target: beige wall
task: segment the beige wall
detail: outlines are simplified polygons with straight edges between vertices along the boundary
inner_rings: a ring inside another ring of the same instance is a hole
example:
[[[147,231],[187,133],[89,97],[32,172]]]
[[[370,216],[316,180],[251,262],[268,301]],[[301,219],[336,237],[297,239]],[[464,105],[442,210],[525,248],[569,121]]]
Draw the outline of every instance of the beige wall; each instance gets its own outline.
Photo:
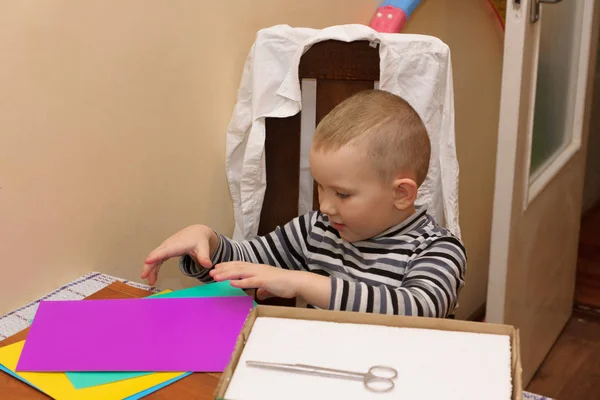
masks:
[[[266,0],[211,1],[105,0],[71,1],[0,0],[0,261],[0,314],[9,311],[87,272],[97,271],[137,280],[145,255],[168,235],[190,223],[203,222],[229,234],[233,228],[232,210],[224,171],[224,135],[235,100],[242,67],[257,30],[276,24],[317,27],[354,22],[367,24],[378,0],[296,1]],[[160,287],[176,288],[193,284],[171,263],[164,267]]]
[[[137,280],[144,255],[168,235],[189,223],[202,222],[230,235],[233,225],[231,205],[224,172],[224,135],[235,100],[242,66],[257,29],[281,23],[319,28],[343,23],[367,23],[379,0],[294,1],[268,0],[222,2],[216,1],[66,1],[0,0],[0,255],[0,314],[7,312],[87,272],[97,271]],[[453,54],[457,119],[457,137],[461,176],[461,222],[469,255],[468,281],[461,300],[461,317],[469,314],[485,301],[502,45],[491,15],[480,0],[426,0],[408,25],[408,31],[433,34],[450,44]],[[195,283],[181,276],[173,262],[164,266],[159,287],[175,289]]]
[[[492,10],[484,0],[425,0],[418,9],[407,26],[406,32],[431,34],[442,39],[451,47],[453,65],[455,104],[455,122],[457,149],[460,170],[459,185],[460,222],[468,257],[467,282],[461,294],[457,318],[468,318],[484,304],[487,291],[491,225],[499,112],[503,46],[503,33]]]

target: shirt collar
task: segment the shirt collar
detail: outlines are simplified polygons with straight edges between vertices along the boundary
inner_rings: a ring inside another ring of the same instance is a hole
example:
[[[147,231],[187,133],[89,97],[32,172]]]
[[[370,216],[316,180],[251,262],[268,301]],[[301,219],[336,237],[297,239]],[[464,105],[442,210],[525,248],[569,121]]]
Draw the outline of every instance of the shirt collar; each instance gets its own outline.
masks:
[[[399,223],[389,228],[372,238],[373,239],[377,239],[385,237],[392,237],[401,234],[405,233],[412,230],[423,222],[426,218],[427,210],[427,206],[418,206],[415,213]]]

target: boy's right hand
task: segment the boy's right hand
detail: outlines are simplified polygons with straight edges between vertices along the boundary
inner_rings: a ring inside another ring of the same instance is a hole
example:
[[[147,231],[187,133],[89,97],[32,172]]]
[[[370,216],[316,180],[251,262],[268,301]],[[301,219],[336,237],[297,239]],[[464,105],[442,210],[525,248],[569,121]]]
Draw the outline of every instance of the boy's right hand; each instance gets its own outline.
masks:
[[[190,255],[200,265],[206,268],[212,267],[211,258],[212,254],[216,248],[218,239],[216,235],[212,229],[204,225],[193,225],[183,229],[167,239],[149,254],[144,263],[141,278],[148,280],[149,285],[154,285],[158,278],[158,273],[162,264],[170,258],[186,255]]]

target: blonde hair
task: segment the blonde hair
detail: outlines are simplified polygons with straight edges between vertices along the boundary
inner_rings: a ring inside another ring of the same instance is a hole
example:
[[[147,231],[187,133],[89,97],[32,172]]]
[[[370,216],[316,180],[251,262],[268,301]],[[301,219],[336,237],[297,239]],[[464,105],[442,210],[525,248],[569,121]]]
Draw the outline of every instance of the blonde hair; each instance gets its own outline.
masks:
[[[335,151],[346,145],[365,145],[368,157],[380,175],[385,180],[393,179],[394,175],[403,172],[415,173],[416,183],[420,187],[427,175],[431,150],[429,137],[424,123],[410,104],[400,97],[382,90],[366,90],[353,95],[339,104],[327,115],[323,118],[315,130],[312,146],[316,151]]]

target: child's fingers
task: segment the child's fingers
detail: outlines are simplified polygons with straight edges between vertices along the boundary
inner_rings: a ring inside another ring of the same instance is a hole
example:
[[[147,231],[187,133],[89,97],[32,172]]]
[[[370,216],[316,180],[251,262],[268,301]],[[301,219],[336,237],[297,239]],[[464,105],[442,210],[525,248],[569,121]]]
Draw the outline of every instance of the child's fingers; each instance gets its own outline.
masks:
[[[169,249],[166,244],[161,244],[161,245],[153,250],[147,257],[145,261],[145,263],[150,264],[152,264],[163,261],[169,258]]]
[[[259,300],[263,300],[276,296],[272,294],[272,293],[262,288],[258,288],[256,292],[256,295]]]
[[[245,289],[260,288],[261,284],[260,280],[258,278],[254,277],[248,277],[250,278],[236,280],[232,280],[231,282],[231,286],[238,288]]]
[[[146,258],[145,263],[150,264],[157,263],[161,263],[171,258],[184,255],[188,251],[184,245],[179,241],[170,238],[152,251]]]
[[[154,286],[158,279],[158,275],[159,267],[155,268],[151,271],[150,276],[149,282],[150,286]]]
[[[154,264],[144,264],[143,268],[142,269],[141,278],[143,279],[147,279],[150,273],[154,267]]]
[[[141,277],[143,279],[147,279],[149,284],[151,286],[155,284],[158,278],[158,274],[161,264],[152,265],[146,264],[145,264],[142,270]]]
[[[220,272],[215,272],[214,270],[210,272],[210,274],[216,282],[217,281],[221,281],[232,280],[245,279],[251,277],[252,275],[247,273],[234,271]]]
[[[217,281],[231,280],[236,279],[243,279],[248,278],[255,275],[255,271],[252,270],[252,268],[244,267],[244,263],[230,262],[218,264],[214,269],[210,271],[210,275]]]

